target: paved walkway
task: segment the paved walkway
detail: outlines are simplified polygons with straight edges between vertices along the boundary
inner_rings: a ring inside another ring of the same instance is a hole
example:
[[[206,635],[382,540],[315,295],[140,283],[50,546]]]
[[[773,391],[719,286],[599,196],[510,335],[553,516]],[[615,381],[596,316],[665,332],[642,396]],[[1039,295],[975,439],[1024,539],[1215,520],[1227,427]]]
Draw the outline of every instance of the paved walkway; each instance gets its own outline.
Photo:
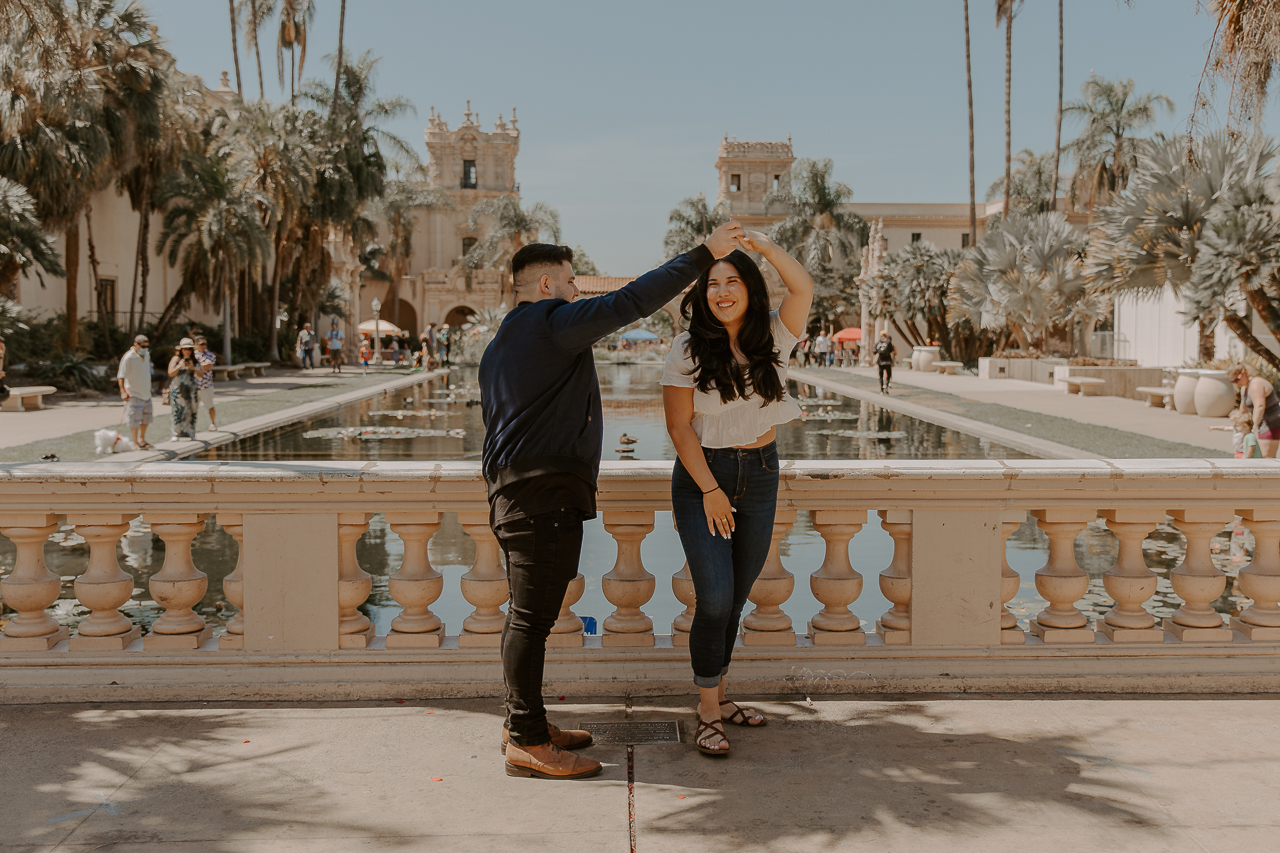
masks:
[[[729,729],[734,754],[726,758],[703,757],[688,744],[693,696],[635,700],[633,720],[681,720],[685,744],[635,746],[630,768],[624,745],[595,745],[585,751],[607,764],[602,777],[569,783],[506,777],[497,746],[501,720],[498,700],[380,702],[335,704],[55,705],[0,707],[0,728],[5,746],[4,796],[0,798],[0,852],[113,850],[119,853],[347,853],[354,850],[595,853],[877,851],[1114,850],[1201,853],[1273,849],[1280,810],[1280,742],[1273,736],[1280,699],[977,697],[923,700],[791,699],[753,703],[772,718],[763,730]],[[560,725],[626,719],[626,704],[578,704],[553,701],[552,720]]]
[[[951,376],[913,371],[896,367],[889,406],[899,408],[895,401],[921,406],[938,413],[935,422],[946,425],[948,416],[982,423],[1085,452],[1081,454],[1107,458],[1231,457],[1231,433],[1207,429],[1210,425],[1226,425],[1226,419],[1207,419],[1149,407],[1141,401],[1115,397],[1085,397],[1069,395],[1051,385],[1017,380],[984,380],[971,376]],[[793,371],[795,378],[811,377],[847,386],[846,393],[883,403],[874,368],[807,368]],[[974,431],[970,423],[955,427],[967,432]],[[993,433],[987,437],[999,442],[1003,436]],[[1061,458],[1062,453],[1040,453]]]
[[[336,374],[326,367],[310,370],[271,368],[265,376],[215,383],[215,405],[221,428],[219,433],[206,432],[209,422],[207,411],[201,408],[198,415],[198,450],[216,442],[262,430],[260,419],[300,407],[337,398],[369,396],[387,388],[414,381],[422,372],[411,375],[408,368],[384,368],[364,374],[357,368]],[[101,399],[87,400],[59,395],[42,411],[0,413],[0,462],[36,462],[47,454],[56,454],[64,463],[109,458],[141,461],[146,454],[131,454],[106,457],[96,456],[92,432],[105,427],[114,428],[122,422],[123,406],[117,394],[107,393]],[[147,431],[148,439],[168,452],[153,455],[158,459],[171,458],[189,448],[190,442],[167,443],[170,430],[170,407],[157,396],[153,398],[154,420]],[[121,426],[121,435],[128,437],[128,429]]]

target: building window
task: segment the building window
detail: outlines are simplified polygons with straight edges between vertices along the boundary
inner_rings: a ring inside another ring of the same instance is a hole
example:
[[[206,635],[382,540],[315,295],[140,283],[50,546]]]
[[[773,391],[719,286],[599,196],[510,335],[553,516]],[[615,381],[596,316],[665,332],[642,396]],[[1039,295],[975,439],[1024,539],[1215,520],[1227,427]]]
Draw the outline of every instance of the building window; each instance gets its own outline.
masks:
[[[465,237],[462,241],[462,253],[463,257],[466,257],[474,247],[478,241],[477,238],[471,237]]]
[[[780,175],[776,174],[773,177],[773,184],[772,189],[776,191],[780,188]]]
[[[970,245],[970,235],[967,233],[962,233],[961,238],[961,248],[968,248]]]
[[[464,160],[462,172],[461,188],[468,189],[472,189],[477,188],[477,169],[475,160]]]
[[[922,237],[922,232],[913,232],[911,235],[911,243],[917,243],[921,241]]]
[[[103,304],[106,310],[114,317],[117,311],[117,280],[114,278],[100,277],[98,280],[103,297]]]
[[[741,174],[731,174],[730,179],[730,192],[739,192],[741,188]]]

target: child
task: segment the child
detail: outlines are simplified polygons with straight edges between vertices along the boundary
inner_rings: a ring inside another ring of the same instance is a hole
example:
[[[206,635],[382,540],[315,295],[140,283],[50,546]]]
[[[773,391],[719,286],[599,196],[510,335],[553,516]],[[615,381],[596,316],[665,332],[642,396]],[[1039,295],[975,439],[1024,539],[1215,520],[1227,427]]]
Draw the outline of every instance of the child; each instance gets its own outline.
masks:
[[[1234,454],[1234,458],[1263,458],[1256,435],[1252,431],[1252,419],[1250,413],[1244,412],[1237,412],[1233,417],[1230,425],[1209,426],[1209,430],[1222,430],[1233,429],[1232,437]]]
[[[364,374],[367,375],[369,363],[372,353],[368,337],[363,337],[361,341],[359,352]]]

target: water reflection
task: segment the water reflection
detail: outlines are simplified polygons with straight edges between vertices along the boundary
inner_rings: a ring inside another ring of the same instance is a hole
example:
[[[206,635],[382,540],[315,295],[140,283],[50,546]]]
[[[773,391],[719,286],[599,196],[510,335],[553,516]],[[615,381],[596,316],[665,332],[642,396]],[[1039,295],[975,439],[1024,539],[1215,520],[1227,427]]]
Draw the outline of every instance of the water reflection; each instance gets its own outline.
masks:
[[[213,460],[440,460],[478,458],[484,437],[473,369],[463,368],[446,379],[353,404],[333,413],[207,451],[201,458]],[[779,455],[793,459],[1027,459],[1026,453],[792,381],[791,390],[801,402],[806,418],[778,428]],[[660,385],[661,365],[601,365],[599,371],[604,408],[606,460],[675,458],[663,421]],[[457,633],[471,608],[462,597],[458,580],[474,560],[474,547],[452,514],[446,514],[428,549],[432,564],[446,576],[442,597],[432,608],[445,620],[447,633]],[[384,634],[399,609],[388,593],[387,578],[397,570],[403,555],[403,543],[378,514],[356,547],[361,566],[374,577],[373,592],[362,609]],[[641,558],[658,580],[655,598],[644,608],[661,634],[682,609],[671,591],[669,577],[681,568],[683,556],[669,513],[658,513],[654,532],[643,541]],[[825,546],[804,511],[782,546],[783,561],[797,578],[794,595],[783,607],[799,631],[820,607],[804,578],[822,564]],[[164,543],[137,519],[118,548],[118,559],[137,579],[134,595],[124,612],[139,625],[147,626],[160,613],[145,584],[163,565]],[[222,579],[234,569],[238,551],[233,539],[210,521],[192,545],[195,564],[209,576],[208,592],[197,610],[219,628],[232,615],[222,591]],[[880,593],[874,577],[891,562],[892,542],[873,513],[854,541],[851,560],[868,582],[852,610],[868,624],[891,606]],[[1047,539],[1030,519],[1010,537],[1007,556],[1023,580],[1018,595],[1009,605],[1022,626],[1045,605],[1034,588],[1034,573],[1047,559]],[[1101,521],[1089,525],[1075,542],[1076,559],[1091,579],[1088,593],[1079,604],[1092,618],[1101,617],[1113,604],[1102,585],[1102,573],[1114,563],[1118,542]],[[88,544],[66,526],[45,547],[47,565],[63,579],[62,596],[54,610],[59,620],[72,626],[88,613],[74,598],[72,581],[87,568]],[[586,591],[575,612],[601,622],[613,609],[601,593],[600,577],[612,568],[617,549],[597,519],[586,526],[582,557]],[[1164,524],[1143,543],[1147,564],[1160,575],[1157,595],[1146,607],[1161,619],[1180,603],[1168,580],[1168,571],[1183,559],[1184,539],[1171,524]],[[1215,537],[1215,563],[1233,577],[1252,555],[1252,537],[1238,524]],[[1236,612],[1243,602],[1233,581],[1216,606],[1221,612]],[[0,572],[12,569],[15,548],[0,536]],[[400,427],[421,432],[405,437],[368,435],[371,427]]]

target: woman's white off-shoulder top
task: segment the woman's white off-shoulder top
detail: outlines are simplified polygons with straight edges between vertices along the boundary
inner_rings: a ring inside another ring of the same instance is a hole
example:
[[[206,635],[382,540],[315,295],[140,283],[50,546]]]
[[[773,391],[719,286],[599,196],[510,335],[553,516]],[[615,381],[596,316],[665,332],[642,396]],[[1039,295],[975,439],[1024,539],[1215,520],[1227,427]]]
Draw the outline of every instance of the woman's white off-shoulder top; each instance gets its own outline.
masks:
[[[666,386],[694,388],[694,412],[691,425],[702,446],[712,448],[734,447],[753,443],[773,426],[799,418],[802,414],[798,403],[788,394],[780,401],[761,405],[761,401],[750,394],[746,399],[738,398],[725,404],[714,388],[709,394],[696,390],[694,379],[695,367],[687,346],[689,332],[684,332],[674,338],[661,381]],[[790,355],[798,340],[780,319],[776,311],[771,313],[771,328],[781,364],[777,369],[785,392],[787,387],[787,366]]]

